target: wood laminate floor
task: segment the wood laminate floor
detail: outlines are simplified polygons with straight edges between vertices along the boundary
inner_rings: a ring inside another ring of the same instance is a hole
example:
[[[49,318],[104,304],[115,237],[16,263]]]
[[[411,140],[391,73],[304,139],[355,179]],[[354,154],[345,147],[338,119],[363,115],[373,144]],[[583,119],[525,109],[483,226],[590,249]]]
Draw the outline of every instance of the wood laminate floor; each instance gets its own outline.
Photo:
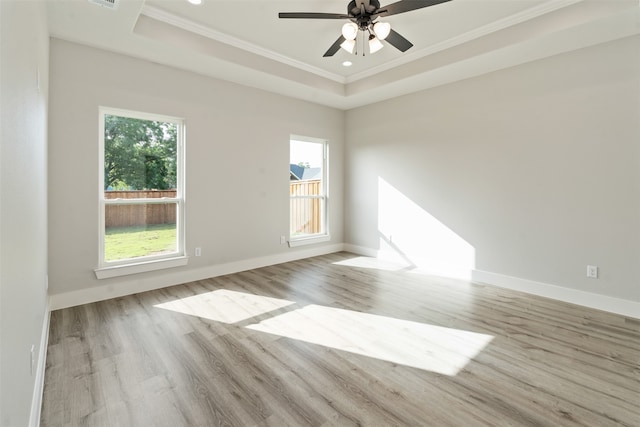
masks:
[[[52,312],[48,349],[41,426],[50,426],[454,426],[640,426],[640,321],[508,290],[419,274],[408,270],[390,271],[388,265],[343,252],[264,268]]]

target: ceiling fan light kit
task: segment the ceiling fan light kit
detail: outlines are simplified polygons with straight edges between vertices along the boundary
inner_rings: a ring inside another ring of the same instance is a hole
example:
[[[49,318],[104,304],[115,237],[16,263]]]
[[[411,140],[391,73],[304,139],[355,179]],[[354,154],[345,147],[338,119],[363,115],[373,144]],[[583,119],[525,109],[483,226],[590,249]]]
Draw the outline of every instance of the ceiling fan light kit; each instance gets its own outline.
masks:
[[[385,40],[390,33],[391,27],[390,23],[384,22],[376,22],[373,26],[373,31],[378,39],[381,40]]]
[[[372,34],[369,37],[369,48],[370,54],[376,53],[378,51],[384,47],[384,46],[380,40]]]
[[[344,49],[346,51],[351,54],[353,54],[355,50],[356,43],[355,39],[353,40],[344,40],[340,45],[340,47]]]
[[[342,28],[342,34],[345,39],[350,40],[355,40],[357,36],[358,31],[358,27],[355,23],[351,22],[344,24]]]
[[[352,0],[348,3],[347,14],[305,12],[301,13],[293,12],[279,12],[279,18],[292,19],[346,19],[350,21],[342,26],[341,35],[325,53],[323,57],[331,57],[341,48],[350,53],[354,53],[357,39],[359,32],[363,33],[363,42],[368,39],[369,53],[375,53],[385,45],[380,41],[385,40],[403,53],[414,45],[408,40],[392,29],[390,23],[378,21],[379,18],[428,7],[447,2],[452,0],[402,0],[383,7],[380,6],[379,0]]]

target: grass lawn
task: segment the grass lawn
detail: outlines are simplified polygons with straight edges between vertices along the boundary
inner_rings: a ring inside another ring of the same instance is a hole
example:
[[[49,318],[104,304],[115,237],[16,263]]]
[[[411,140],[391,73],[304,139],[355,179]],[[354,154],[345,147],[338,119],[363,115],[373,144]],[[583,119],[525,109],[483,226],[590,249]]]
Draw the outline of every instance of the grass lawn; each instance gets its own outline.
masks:
[[[105,260],[112,261],[147,256],[162,253],[176,251],[176,224],[159,224],[153,225],[127,227],[107,228],[105,234]]]

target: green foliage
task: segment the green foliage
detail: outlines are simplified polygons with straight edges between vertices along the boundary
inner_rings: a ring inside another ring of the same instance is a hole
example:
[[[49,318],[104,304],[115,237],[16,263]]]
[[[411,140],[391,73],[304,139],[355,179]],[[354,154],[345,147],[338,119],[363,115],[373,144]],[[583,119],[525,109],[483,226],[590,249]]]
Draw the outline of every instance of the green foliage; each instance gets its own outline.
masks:
[[[105,115],[105,158],[104,162],[105,172],[105,189],[150,190],[164,190],[176,188],[177,174],[177,126],[172,123],[161,122],[109,115]]]
[[[117,180],[111,185],[111,189],[117,191],[125,191],[129,190],[129,186],[124,182],[120,181],[122,180]]]
[[[310,168],[310,166],[309,162],[300,162],[296,165],[304,168]]]
[[[111,261],[141,257],[176,251],[176,224],[159,224],[154,225],[110,228],[105,229],[105,260]]]

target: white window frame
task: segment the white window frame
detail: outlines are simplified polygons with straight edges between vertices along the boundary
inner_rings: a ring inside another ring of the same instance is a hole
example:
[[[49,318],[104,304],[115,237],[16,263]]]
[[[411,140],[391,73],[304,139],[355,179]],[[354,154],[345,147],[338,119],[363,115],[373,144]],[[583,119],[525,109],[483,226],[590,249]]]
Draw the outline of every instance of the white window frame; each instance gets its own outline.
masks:
[[[330,241],[329,223],[328,216],[329,192],[329,141],[325,139],[296,135],[290,135],[289,148],[292,141],[297,141],[322,144],[323,149],[322,182],[322,195],[294,196],[289,195],[289,204],[292,199],[321,199],[321,216],[322,232],[316,234],[297,237],[291,235],[291,217],[289,217],[289,237],[288,239],[289,247],[293,247],[319,243]]]
[[[98,267],[94,271],[98,279],[114,277],[151,271],[186,265],[188,260],[185,251],[185,136],[185,119],[157,114],[106,107],[99,107],[99,224],[99,254]],[[104,199],[104,155],[105,143],[104,139],[105,125],[105,114],[144,120],[149,120],[173,123],[177,125],[177,144],[176,197],[128,199]],[[107,205],[144,204],[164,204],[166,203],[175,203],[177,211],[176,222],[177,246],[176,251],[168,254],[155,255],[123,260],[105,261],[105,209]]]

